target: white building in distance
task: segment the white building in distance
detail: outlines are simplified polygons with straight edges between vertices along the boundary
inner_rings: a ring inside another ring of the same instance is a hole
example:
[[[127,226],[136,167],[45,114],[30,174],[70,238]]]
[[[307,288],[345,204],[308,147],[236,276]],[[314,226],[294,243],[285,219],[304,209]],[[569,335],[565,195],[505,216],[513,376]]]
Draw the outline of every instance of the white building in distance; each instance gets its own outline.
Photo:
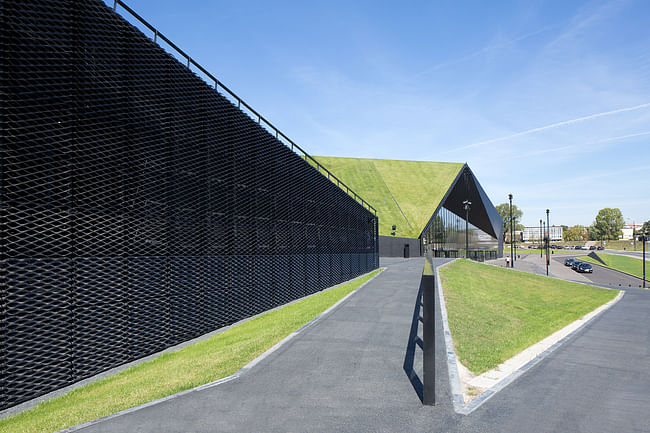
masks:
[[[545,227],[541,229],[539,226],[529,226],[524,228],[522,237],[524,242],[541,242],[541,239],[543,239],[543,231]],[[550,241],[554,242],[563,241],[563,228],[560,226],[550,226]],[[542,235],[540,239],[540,234]]]
[[[642,224],[625,224],[622,230],[622,237],[620,237],[620,239],[627,240],[633,240],[634,233],[638,236],[642,228]]]

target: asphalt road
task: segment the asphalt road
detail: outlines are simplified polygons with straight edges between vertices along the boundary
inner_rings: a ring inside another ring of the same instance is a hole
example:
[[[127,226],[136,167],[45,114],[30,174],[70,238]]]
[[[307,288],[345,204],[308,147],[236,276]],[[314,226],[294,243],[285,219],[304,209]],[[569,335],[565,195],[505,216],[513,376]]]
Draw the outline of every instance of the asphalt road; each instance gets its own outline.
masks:
[[[575,271],[571,270],[574,275],[573,277],[565,277],[565,279],[571,279],[575,280],[579,276],[586,279],[595,284],[615,288],[621,288],[642,287],[642,279],[603,266],[593,265],[594,273],[583,273],[579,274]],[[568,257],[577,257],[577,255],[568,255],[570,256],[556,257],[552,259],[564,267],[564,260]],[[646,281],[646,287],[650,286]],[[571,268],[567,266],[567,271]]]
[[[452,408],[442,329],[438,314],[436,346],[437,406],[422,407],[417,391],[417,379],[421,372],[421,352],[416,349],[414,355],[414,381],[410,380],[404,369],[423,261],[418,258],[381,260],[387,270],[314,325],[262,361],[239,379],[186,395],[84,428],[84,432],[421,432],[650,432],[650,349],[650,291],[629,289],[621,301],[590,323],[561,347],[468,416],[457,415]]]
[[[643,257],[643,252],[633,251],[608,250],[607,249],[601,252],[603,252],[609,254],[613,254],[626,255],[641,258]],[[650,249],[646,249],[646,261],[650,260]]]

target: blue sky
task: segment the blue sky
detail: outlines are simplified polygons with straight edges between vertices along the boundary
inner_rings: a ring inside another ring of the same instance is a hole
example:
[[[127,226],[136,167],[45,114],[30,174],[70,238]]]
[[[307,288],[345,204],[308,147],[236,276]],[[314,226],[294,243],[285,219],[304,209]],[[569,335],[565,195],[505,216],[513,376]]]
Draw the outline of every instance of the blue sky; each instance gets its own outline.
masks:
[[[650,1],[589,1],[407,2],[359,1],[298,2],[127,0],[128,4],[312,155],[468,162],[495,205],[506,201],[509,192],[524,213],[523,224],[536,225],[549,207],[552,224],[591,224],[600,208],[619,207],[628,222],[650,221]]]

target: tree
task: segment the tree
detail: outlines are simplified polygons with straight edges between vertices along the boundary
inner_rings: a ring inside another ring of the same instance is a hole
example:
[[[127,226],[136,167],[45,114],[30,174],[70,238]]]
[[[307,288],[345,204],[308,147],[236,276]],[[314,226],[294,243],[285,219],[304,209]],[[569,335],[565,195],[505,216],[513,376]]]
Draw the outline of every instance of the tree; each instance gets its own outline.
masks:
[[[622,234],[622,229],[624,225],[624,220],[620,209],[616,208],[604,208],[599,211],[592,226],[593,235],[599,240],[613,240],[618,239]]]
[[[602,240],[600,234],[596,228],[594,224],[593,224],[588,227],[587,226],[588,235],[588,239],[586,240]]]
[[[509,203],[503,203],[496,206],[496,209],[503,221],[503,231],[504,235],[510,232],[510,207]],[[516,205],[512,205],[512,214],[515,224],[514,230],[517,231],[524,230],[524,226],[520,223],[523,215],[523,211],[519,210]]]
[[[650,234],[650,220],[643,223],[641,231],[644,233],[649,234]]]
[[[588,229],[581,225],[576,225],[571,227],[564,231],[564,239],[567,241],[585,241],[589,239]]]

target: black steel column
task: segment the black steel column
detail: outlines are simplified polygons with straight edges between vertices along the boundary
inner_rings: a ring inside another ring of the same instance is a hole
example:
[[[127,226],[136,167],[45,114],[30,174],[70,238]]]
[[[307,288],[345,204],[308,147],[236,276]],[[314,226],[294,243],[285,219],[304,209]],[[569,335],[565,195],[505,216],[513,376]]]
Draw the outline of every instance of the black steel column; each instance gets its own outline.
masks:
[[[510,204],[510,225],[511,231],[510,229],[511,237],[511,268],[514,268],[514,254],[512,244],[513,234],[513,230],[512,209],[512,194],[509,194],[508,196]]]
[[[433,267],[432,257],[429,252],[426,257],[421,283],[422,285],[423,335],[423,404],[428,405],[435,405],[435,277]]]
[[[540,231],[540,246],[541,248],[542,238],[543,240],[542,223],[543,223],[542,219],[540,219],[540,223],[539,227]],[[543,250],[544,249],[540,248],[540,258],[543,258]]]
[[[468,213],[470,208],[471,202],[467,201],[466,199],[463,203],[466,214],[465,220],[466,224],[466,251],[465,256],[467,259],[469,254],[468,237]]]
[[[648,233],[644,232],[642,238],[642,247],[643,253],[642,257],[643,267],[643,288],[647,287],[646,286],[646,251],[645,247],[647,240],[647,234]]]
[[[550,262],[549,253],[550,255],[549,247],[550,249],[550,236],[549,209],[546,209],[547,220],[546,225],[547,230],[546,243],[546,274],[548,277],[549,273],[549,270],[548,270]]]
[[[517,254],[516,252],[517,248],[516,241],[516,237],[514,231],[513,232],[513,237],[511,241],[514,252],[514,259],[516,262],[517,258]],[[513,219],[513,224],[516,228],[516,224],[514,224],[514,221],[516,221],[516,215]]]

